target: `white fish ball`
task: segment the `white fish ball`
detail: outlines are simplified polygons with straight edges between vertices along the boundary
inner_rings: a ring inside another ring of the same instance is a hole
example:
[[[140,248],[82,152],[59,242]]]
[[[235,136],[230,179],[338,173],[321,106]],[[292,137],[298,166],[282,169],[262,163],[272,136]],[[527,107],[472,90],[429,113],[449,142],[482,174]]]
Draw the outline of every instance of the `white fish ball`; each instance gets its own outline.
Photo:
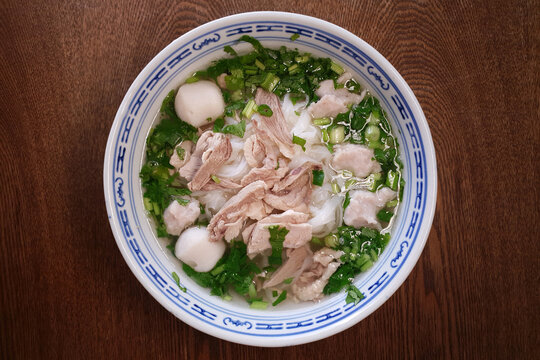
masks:
[[[202,80],[197,82],[182,85],[178,90],[175,100],[175,110],[178,116],[184,121],[198,128],[216,119],[224,113],[225,105],[221,91],[215,83],[206,80]]]
[[[191,267],[198,272],[206,272],[211,270],[221,258],[225,251],[226,245],[222,240],[215,242],[209,242],[209,233],[206,227],[199,227],[195,226],[187,229],[181,234],[175,246],[175,254],[177,258]]]

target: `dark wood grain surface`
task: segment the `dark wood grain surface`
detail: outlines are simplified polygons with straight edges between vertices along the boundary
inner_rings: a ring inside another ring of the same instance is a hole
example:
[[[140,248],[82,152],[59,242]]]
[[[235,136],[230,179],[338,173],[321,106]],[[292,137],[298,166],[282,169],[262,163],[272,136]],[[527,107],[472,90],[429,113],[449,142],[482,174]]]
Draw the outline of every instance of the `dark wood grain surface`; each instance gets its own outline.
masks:
[[[309,0],[256,2],[215,0],[181,1],[4,1],[0,1],[0,215],[0,357],[7,359],[78,358],[284,359],[385,358],[537,358],[540,351],[539,191],[540,7],[539,1],[335,1],[321,3]],[[199,25],[222,16],[252,10],[294,11],[328,20],[355,33],[379,50],[401,73],[415,93],[428,119],[437,153],[439,179],[437,209],[431,233],[418,264],[401,288],[378,310],[356,326],[327,339],[297,347],[269,349],[243,346],[216,339],[189,327],[162,308],[137,281],[120,255],[107,221],[102,184],[102,165],[108,132],[126,90],[146,63],[172,40]]]

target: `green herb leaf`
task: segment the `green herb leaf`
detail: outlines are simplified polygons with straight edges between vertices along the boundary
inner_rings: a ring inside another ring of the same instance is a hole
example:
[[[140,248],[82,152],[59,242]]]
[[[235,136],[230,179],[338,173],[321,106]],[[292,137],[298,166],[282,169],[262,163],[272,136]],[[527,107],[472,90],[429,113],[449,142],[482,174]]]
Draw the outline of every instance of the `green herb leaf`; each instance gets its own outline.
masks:
[[[294,41],[300,37],[300,34],[298,33],[296,33],[294,34],[290,37],[291,42],[292,41]]]
[[[237,52],[230,46],[228,45],[224,47],[224,51],[229,54],[233,56],[237,56],[238,55]]]
[[[351,284],[347,287],[347,293],[346,302],[347,304],[355,302],[354,303],[354,305],[357,305],[363,298],[364,300],[364,294],[355,286]]]
[[[284,227],[281,227],[277,225],[267,227],[270,233],[270,238],[269,240],[272,247],[272,254],[268,258],[269,264],[275,267],[282,264],[282,258],[283,244],[285,237],[290,231]]]
[[[324,171],[322,170],[312,170],[313,178],[312,182],[313,184],[318,186],[322,186],[324,182]]]
[[[390,211],[383,209],[377,213],[377,218],[382,221],[387,222],[389,222],[393,216],[394,214]]]
[[[219,132],[227,134],[230,134],[243,138],[245,131],[246,127],[246,123],[244,119],[238,123],[234,124],[225,125],[225,122],[223,118],[218,118],[214,123],[213,131],[215,132]]]

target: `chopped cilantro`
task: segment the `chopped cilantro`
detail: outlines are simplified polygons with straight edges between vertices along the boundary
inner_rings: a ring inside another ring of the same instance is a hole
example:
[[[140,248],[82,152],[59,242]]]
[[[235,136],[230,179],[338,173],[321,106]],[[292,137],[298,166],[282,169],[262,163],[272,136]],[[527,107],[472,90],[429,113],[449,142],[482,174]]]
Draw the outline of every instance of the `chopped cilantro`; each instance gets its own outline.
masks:
[[[347,304],[355,302],[354,303],[354,305],[357,305],[363,298],[364,300],[364,295],[357,287],[352,284],[350,284],[347,288],[347,293],[346,302]]]
[[[270,233],[270,238],[269,240],[272,247],[272,252],[268,259],[269,264],[275,267],[282,264],[282,259],[283,243],[287,234],[289,233],[289,230],[284,227],[281,227],[277,225],[267,227]]]
[[[233,56],[237,56],[238,55],[237,52],[230,46],[228,45],[224,47],[224,51],[229,54]]]
[[[246,127],[246,123],[245,120],[241,120],[239,123],[233,124],[225,125],[225,122],[223,118],[219,118],[214,122],[213,131],[215,132],[219,132],[227,134],[230,134],[243,138],[245,131]]]
[[[291,42],[292,41],[294,41],[300,37],[300,34],[298,33],[296,33],[294,34],[290,37]]]
[[[324,182],[324,171],[322,170],[312,170],[313,178],[312,182],[313,184],[318,186],[322,186]]]

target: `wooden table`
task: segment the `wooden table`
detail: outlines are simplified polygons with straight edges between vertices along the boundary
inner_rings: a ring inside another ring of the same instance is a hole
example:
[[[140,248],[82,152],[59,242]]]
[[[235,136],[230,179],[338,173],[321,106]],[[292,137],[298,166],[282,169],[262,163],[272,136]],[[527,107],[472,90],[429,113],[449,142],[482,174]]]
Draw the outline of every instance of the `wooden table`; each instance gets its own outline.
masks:
[[[256,5],[254,1],[136,1],[63,1],[2,1],[0,5],[0,112],[1,210],[0,273],[0,356],[7,359],[74,358],[293,359],[376,358],[530,358],[540,351],[539,260],[539,192],[538,167],[540,76],[540,5],[538,1],[358,2],[334,1],[323,4],[308,0],[270,2],[271,6]],[[437,209],[430,237],[418,264],[404,284],[382,307],[358,325],[328,339],[296,347],[272,349],[249,347],[222,341],[190,328],[165,310],[138,283],[121,256],[108,225],[102,186],[102,165],[107,136],[119,104],[132,81],[147,62],[173,39],[212,19],[239,12],[264,9],[291,10],[325,19],[352,31],[374,46],[396,67],[414,91],[429,121],[437,153],[439,179]]]

